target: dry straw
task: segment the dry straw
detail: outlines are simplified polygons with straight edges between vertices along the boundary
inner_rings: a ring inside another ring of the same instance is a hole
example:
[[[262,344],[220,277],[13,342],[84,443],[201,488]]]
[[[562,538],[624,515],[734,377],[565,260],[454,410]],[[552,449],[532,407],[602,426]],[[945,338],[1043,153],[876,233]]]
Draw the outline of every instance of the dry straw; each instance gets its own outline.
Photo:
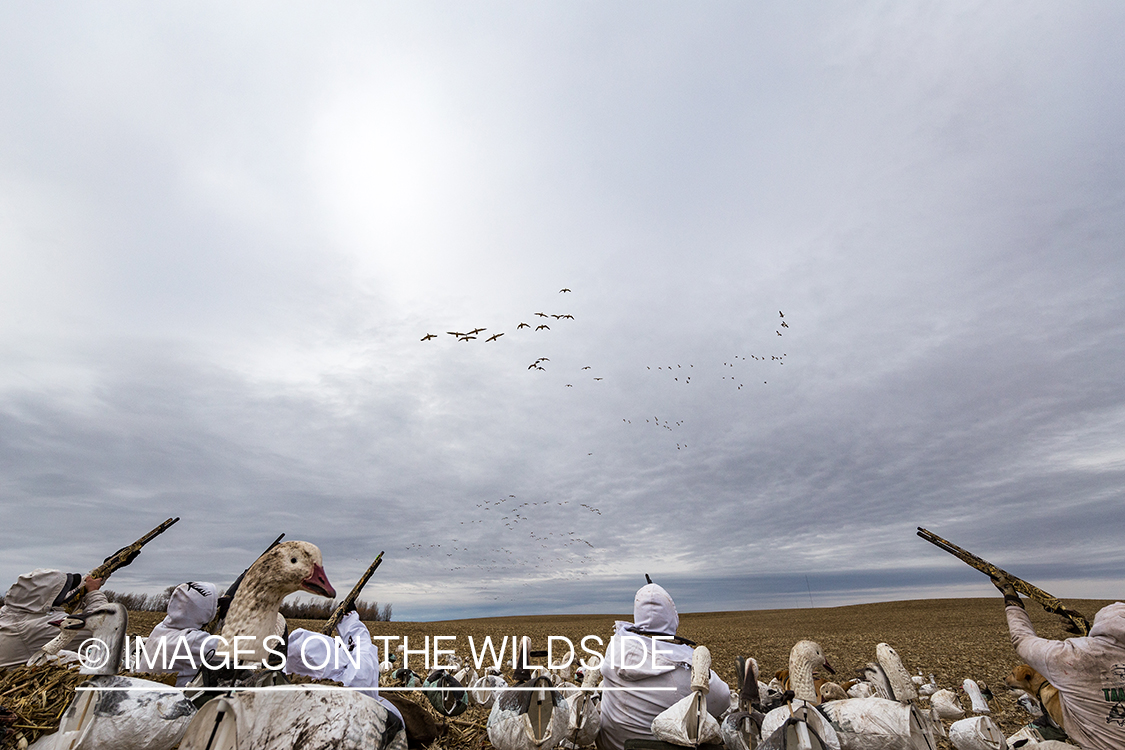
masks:
[[[77,666],[40,665],[15,667],[0,671],[0,750],[15,750],[20,747],[21,738],[30,745],[42,735],[56,731],[63,713],[74,699],[76,687],[89,678],[79,673]],[[131,676],[175,685],[176,674],[125,674]]]
[[[0,725],[0,749],[6,750],[19,748],[21,739],[30,744],[43,734],[56,730],[62,714],[73,699],[76,686],[88,677],[79,673],[76,667],[69,668],[49,665],[30,667],[26,666],[10,668],[0,673],[0,709],[5,709],[15,715],[15,720]]]

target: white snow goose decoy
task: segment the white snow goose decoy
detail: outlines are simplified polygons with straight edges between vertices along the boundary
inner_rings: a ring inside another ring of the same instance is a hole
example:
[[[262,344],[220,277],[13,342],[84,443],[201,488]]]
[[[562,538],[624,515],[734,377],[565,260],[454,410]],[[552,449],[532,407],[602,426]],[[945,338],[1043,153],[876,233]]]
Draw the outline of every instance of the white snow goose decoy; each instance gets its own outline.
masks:
[[[865,750],[871,748],[894,748],[898,750],[934,750],[936,746],[930,722],[912,702],[917,697],[914,685],[894,649],[882,642],[876,647],[879,672],[886,691],[901,698],[897,700],[877,696],[836,700],[822,704],[821,709],[831,722],[842,750]],[[791,671],[802,675],[800,682],[811,681],[815,660],[809,662],[791,658]]]
[[[32,747],[38,750],[97,750],[102,747],[117,750],[169,750],[180,740],[197,709],[180,690],[159,682],[117,675],[123,661],[128,615],[122,604],[112,603],[91,611],[66,616],[52,623],[67,631],[91,630],[92,638],[78,648],[84,664],[78,672],[91,677],[78,686],[75,698],[61,717],[58,732],[41,737]]]
[[[814,682],[814,671],[821,667],[832,673],[836,672],[825,657],[819,645],[809,640],[803,640],[796,643],[791,650],[789,666],[789,677],[793,695],[793,701],[774,709],[765,715],[761,729],[762,742],[758,750],[841,750],[840,740],[828,719],[815,708],[820,700]]]
[[[487,721],[488,739],[497,750],[553,750],[565,737],[570,720],[569,704],[560,691],[554,688],[551,678],[545,675],[533,677],[529,666],[529,656],[546,656],[546,652],[529,652],[529,638],[523,637],[521,644],[521,667],[515,672],[516,689],[503,691],[495,699]]]
[[[300,685],[282,685],[254,691],[233,688],[229,693],[206,702],[189,725],[179,750],[291,750],[332,747],[336,750],[406,750],[406,736],[401,720],[375,699],[356,691]],[[231,645],[235,636],[255,636],[256,650],[244,660],[260,659],[266,654],[261,639],[275,631],[280,604],[284,597],[301,589],[332,598],[336,595],[324,572],[320,550],[308,542],[292,541],[280,543],[257,560],[247,572],[227,614],[221,636]]]
[[[470,685],[470,699],[473,704],[486,708],[491,708],[499,691],[509,685],[498,670],[490,667],[486,672]]]
[[[709,649],[704,646],[698,646],[694,649],[691,672],[691,692],[655,717],[652,722],[651,731],[656,739],[673,744],[693,747],[705,744],[714,744],[722,741],[719,723],[707,710],[707,696],[710,686],[710,673],[711,657]]]
[[[596,687],[601,678],[600,669],[589,667],[583,673],[581,687],[565,681],[560,688],[567,700],[570,709],[566,737],[561,744],[567,750],[593,745],[600,729],[601,711],[600,694]]]

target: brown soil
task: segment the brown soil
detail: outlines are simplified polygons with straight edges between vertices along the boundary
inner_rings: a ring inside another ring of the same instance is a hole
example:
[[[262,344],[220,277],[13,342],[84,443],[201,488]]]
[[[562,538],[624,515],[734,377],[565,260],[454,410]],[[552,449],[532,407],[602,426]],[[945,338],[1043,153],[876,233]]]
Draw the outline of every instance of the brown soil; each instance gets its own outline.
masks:
[[[678,634],[711,648],[714,670],[731,685],[735,685],[734,660],[739,654],[757,658],[764,679],[788,665],[789,650],[797,640],[812,639],[821,645],[840,682],[854,676],[866,663],[875,659],[875,644],[886,641],[896,649],[910,673],[934,674],[940,687],[958,688],[967,676],[991,686],[994,692],[993,717],[1008,736],[1031,719],[1005,687],[1003,678],[1020,662],[1010,644],[1001,601],[997,598],[922,600],[857,605],[842,607],[683,614]],[[479,645],[486,634],[497,642],[504,636],[530,636],[535,649],[546,648],[548,635],[569,637],[576,644],[588,634],[608,640],[614,620],[632,618],[622,615],[555,615],[490,618],[421,623],[403,622],[366,622],[373,636],[408,636],[411,650],[422,648],[425,636],[455,636],[441,644],[470,659],[469,636]],[[1067,637],[1058,619],[1029,602],[1028,611],[1040,636],[1061,639]],[[131,614],[130,633],[146,634],[162,615],[150,613]],[[1073,600],[1066,603],[1090,617],[1109,601]],[[323,622],[291,620],[288,626],[319,630]],[[421,655],[411,656],[410,667],[421,674],[426,669]],[[961,702],[968,708],[967,696]]]

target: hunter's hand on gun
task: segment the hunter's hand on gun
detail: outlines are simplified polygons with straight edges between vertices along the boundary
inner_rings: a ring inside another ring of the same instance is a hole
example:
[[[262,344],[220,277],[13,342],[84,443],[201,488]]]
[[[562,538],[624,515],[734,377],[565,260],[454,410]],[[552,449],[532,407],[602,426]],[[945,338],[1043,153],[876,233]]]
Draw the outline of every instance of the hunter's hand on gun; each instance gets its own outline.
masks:
[[[1067,620],[1067,630],[1078,635],[1085,635],[1089,633],[1090,624],[1079,612],[1064,607],[1060,601],[1045,591],[1022,579],[1015,576],[921,527],[917,527],[918,536],[960,559],[964,562],[989,576],[992,581],[1005,597],[1005,606],[1010,605],[1024,607],[1020,594],[1036,601],[1047,611],[1061,616]]]
[[[1079,618],[1084,619],[1082,615],[1074,609],[1062,608],[1055,614],[1060,618],[1061,624],[1066,632],[1079,636],[1088,635],[1088,630],[1084,631],[1076,624]]]
[[[104,559],[103,564],[111,564],[116,556],[121,556],[114,568],[117,569],[127,566],[133,562],[139,555],[141,551],[140,547],[132,548],[127,546],[120,549]]]
[[[1005,606],[1017,606],[1024,609],[1024,605],[1011,581],[1005,577],[990,577],[991,582],[1002,594],[1004,598]]]
[[[139,554],[142,548],[153,539],[161,534],[178,521],[178,517],[168,519],[130,545],[123,547],[108,557],[84,578],[83,585],[74,589],[60,604],[69,610],[75,606],[87,592],[98,589],[111,574],[117,570],[130,564]]]
[[[217,600],[216,618],[220,621],[224,620],[226,616],[234,596],[223,594]]]
[[[370,566],[360,578],[344,600],[339,603],[320,632],[331,636],[336,634],[339,625],[345,615],[357,609],[357,599],[362,590],[381,563],[384,552],[381,551]]]

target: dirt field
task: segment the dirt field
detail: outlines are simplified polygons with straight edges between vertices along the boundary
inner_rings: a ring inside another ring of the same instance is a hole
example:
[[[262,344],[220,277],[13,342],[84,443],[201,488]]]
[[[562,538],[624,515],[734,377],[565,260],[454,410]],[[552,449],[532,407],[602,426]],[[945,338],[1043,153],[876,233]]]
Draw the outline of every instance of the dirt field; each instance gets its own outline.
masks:
[[[817,640],[842,681],[851,677],[869,661],[874,661],[876,644],[884,641],[895,647],[910,673],[934,674],[940,687],[956,688],[966,676],[993,686],[996,697],[993,717],[1008,735],[1030,720],[1004,687],[1003,678],[1019,662],[1010,645],[1000,597],[985,599],[920,600],[825,608],[682,614],[679,634],[712,649],[714,670],[729,683],[735,685],[734,660],[739,654],[756,657],[765,677],[787,666],[790,647],[799,639]],[[398,622],[367,622],[372,635],[409,636],[411,649],[420,648],[425,636],[456,636],[456,640],[442,644],[469,658],[468,636],[479,642],[487,634],[497,641],[504,636],[531,636],[535,649],[545,648],[549,635],[566,636],[576,643],[585,635],[597,635],[608,641],[614,620],[632,617],[605,615],[560,615],[494,618],[422,623]],[[1062,639],[1066,635],[1056,619],[1029,602],[1028,610],[1040,636]],[[131,634],[146,634],[161,616],[137,612],[130,621]],[[1066,603],[1090,617],[1109,601],[1071,600]],[[320,628],[317,621],[290,621],[290,627]],[[410,665],[416,672],[425,669],[420,655],[411,658]]]

